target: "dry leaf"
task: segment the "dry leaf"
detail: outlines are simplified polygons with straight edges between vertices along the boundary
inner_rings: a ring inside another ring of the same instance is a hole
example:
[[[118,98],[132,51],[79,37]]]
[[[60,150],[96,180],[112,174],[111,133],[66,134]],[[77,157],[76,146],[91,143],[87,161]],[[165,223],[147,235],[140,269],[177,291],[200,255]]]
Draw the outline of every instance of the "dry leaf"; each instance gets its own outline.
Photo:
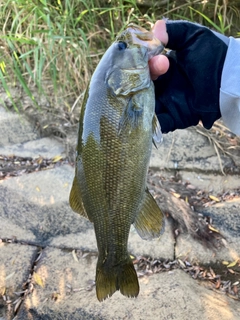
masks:
[[[10,274],[7,276],[6,276],[5,280],[7,280],[11,278],[15,273],[15,270],[14,272]]]
[[[36,161],[39,165],[40,164],[43,162],[43,157],[41,155],[40,157],[36,159]]]
[[[237,286],[233,286],[233,291],[236,296],[238,293],[238,287]]]
[[[231,269],[228,269],[228,270],[231,274],[235,274],[235,271]]]
[[[236,260],[231,263],[227,265],[227,268],[233,267],[237,264],[239,259]]]
[[[3,296],[5,294],[6,290],[6,288],[5,287],[1,287],[0,290],[0,295]]]
[[[196,187],[190,184],[189,184],[185,187],[188,189],[195,190],[196,188]]]
[[[175,192],[171,192],[173,193],[171,194],[177,198],[180,198],[181,196],[181,195]]]
[[[59,294],[55,292],[53,293],[52,294],[51,299],[55,301],[58,299],[59,295]]]
[[[217,233],[221,233],[216,229],[214,228],[210,225],[208,225],[208,228],[212,231],[216,232]]]
[[[33,278],[36,284],[37,284],[42,287],[44,286],[43,281],[39,275],[39,273],[38,275],[35,271],[33,274]]]
[[[181,259],[178,259],[178,261],[180,265],[182,268],[186,268],[185,264],[184,263]]]
[[[52,160],[53,164],[54,163],[59,161],[64,158],[60,155],[58,155],[52,158]]]
[[[16,313],[18,309],[19,308],[22,301],[22,298],[20,297],[15,301],[14,312]]]
[[[220,202],[220,199],[212,195],[209,195],[209,198],[214,201],[219,202]]]
[[[223,266],[224,265],[228,265],[230,263],[227,261],[222,261]]]
[[[211,267],[209,268],[211,275],[211,276],[215,278],[216,276],[216,275],[212,268]]]
[[[74,259],[77,263],[79,261],[76,255],[75,250],[73,250],[72,253]]]
[[[221,279],[219,279],[221,278],[217,279],[217,281],[215,285],[215,288],[218,289],[220,288],[221,284]]]

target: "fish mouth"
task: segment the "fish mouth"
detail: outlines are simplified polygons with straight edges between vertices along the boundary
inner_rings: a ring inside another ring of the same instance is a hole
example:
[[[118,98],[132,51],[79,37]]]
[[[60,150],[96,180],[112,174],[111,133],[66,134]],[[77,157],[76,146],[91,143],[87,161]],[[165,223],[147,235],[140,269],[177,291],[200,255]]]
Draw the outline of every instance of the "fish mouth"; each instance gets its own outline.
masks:
[[[148,52],[148,60],[149,60],[153,57],[162,53],[165,48],[163,44],[158,45],[160,46],[150,48],[150,50]]]

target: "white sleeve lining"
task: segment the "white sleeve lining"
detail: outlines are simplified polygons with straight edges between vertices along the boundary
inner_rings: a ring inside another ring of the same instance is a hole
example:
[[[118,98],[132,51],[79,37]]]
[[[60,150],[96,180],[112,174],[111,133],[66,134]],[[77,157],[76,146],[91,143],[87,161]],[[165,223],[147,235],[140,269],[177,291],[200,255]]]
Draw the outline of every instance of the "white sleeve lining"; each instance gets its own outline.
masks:
[[[240,39],[236,39],[230,36],[230,39],[228,49],[223,69],[221,81],[220,96],[220,109],[223,121],[234,134],[240,135]]]

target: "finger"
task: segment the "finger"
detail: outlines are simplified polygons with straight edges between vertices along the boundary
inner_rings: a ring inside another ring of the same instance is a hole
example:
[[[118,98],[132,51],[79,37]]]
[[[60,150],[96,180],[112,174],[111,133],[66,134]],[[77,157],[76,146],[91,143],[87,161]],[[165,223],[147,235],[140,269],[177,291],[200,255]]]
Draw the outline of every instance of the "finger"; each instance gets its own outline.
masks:
[[[152,31],[155,37],[156,37],[166,46],[168,42],[168,35],[166,27],[166,24],[164,20],[157,20],[152,29]]]
[[[169,67],[169,61],[167,57],[163,55],[158,55],[149,60],[149,67],[152,80],[156,80],[159,76],[167,72],[167,71]]]

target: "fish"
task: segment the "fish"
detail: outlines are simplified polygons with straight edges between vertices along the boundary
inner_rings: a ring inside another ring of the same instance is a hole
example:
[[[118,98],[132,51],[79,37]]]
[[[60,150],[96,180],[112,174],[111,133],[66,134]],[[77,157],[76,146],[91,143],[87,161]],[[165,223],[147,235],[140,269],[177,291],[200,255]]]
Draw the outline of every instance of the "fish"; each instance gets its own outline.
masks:
[[[148,62],[150,58],[162,52],[164,47],[160,41],[154,37],[152,32],[131,23],[126,29],[118,34],[115,40],[107,50],[97,66],[86,90],[80,112],[75,172],[69,199],[71,209],[86,218],[93,223],[98,249],[98,257],[95,280],[97,297],[100,302],[112,296],[114,292],[120,290],[121,294],[128,297],[137,297],[139,293],[139,285],[136,271],[128,251],[128,240],[130,229],[132,224],[143,239],[151,239],[159,237],[164,228],[164,217],[161,211],[146,185],[147,173],[153,142],[158,143],[161,139],[161,129],[155,114],[155,103],[154,86],[150,76]]]

